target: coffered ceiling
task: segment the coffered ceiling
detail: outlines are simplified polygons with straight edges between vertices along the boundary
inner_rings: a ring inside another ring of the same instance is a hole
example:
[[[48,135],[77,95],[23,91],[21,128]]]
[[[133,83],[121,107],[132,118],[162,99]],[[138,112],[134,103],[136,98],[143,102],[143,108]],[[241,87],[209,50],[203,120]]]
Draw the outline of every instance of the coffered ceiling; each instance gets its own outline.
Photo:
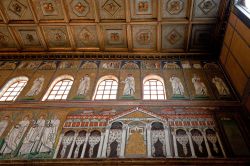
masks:
[[[58,51],[77,52],[81,51],[90,52],[94,52],[98,51],[105,52],[158,52],[162,53],[171,52],[204,52],[209,51],[208,47],[211,40],[220,6],[221,0],[0,0],[0,6],[1,10],[0,15],[0,52],[18,51],[39,52]]]

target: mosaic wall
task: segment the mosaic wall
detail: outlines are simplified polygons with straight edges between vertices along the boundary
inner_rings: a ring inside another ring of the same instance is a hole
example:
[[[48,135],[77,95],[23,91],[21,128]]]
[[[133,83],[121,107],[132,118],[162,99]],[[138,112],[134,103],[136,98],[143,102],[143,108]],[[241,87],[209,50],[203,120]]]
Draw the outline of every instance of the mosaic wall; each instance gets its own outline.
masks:
[[[96,88],[99,83],[98,81],[104,78],[109,77],[118,81],[118,86],[117,95],[114,97],[121,100],[126,99],[143,99],[143,83],[149,79],[159,79],[164,86],[165,100],[186,100],[190,99],[195,100],[235,100],[234,92],[224,75],[220,67],[216,62],[210,61],[189,61],[185,60],[181,61],[158,61],[154,60],[150,61],[142,61],[136,60],[138,61],[22,61],[0,62],[0,85],[2,89],[7,82],[13,78],[23,76],[27,77],[28,81],[23,90],[18,97],[17,100],[23,100],[38,101],[42,99],[46,92],[57,78],[72,77],[73,79],[73,85],[66,100],[92,100],[94,97]],[[126,80],[132,80],[131,87],[133,94],[126,93],[129,85]]]
[[[221,138],[220,138],[213,115],[205,108],[193,108],[183,109],[182,111],[171,108],[153,108],[149,111],[140,107],[136,107],[128,109],[126,107],[107,108],[90,108],[76,109],[72,108],[68,109],[27,110],[17,111],[7,111],[1,112],[0,131],[1,142],[0,147],[0,159],[28,159],[71,158],[103,158],[107,157],[112,158],[117,157],[124,158],[159,157],[212,157],[221,158],[226,157]],[[184,112],[189,110],[189,115]],[[177,110],[180,114],[175,114]]]

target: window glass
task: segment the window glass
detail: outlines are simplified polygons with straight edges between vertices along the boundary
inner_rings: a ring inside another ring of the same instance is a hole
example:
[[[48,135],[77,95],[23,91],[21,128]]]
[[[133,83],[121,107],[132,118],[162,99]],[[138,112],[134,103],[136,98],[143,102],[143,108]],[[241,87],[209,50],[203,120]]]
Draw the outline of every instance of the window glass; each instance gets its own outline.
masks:
[[[11,84],[3,94],[0,99],[0,101],[14,101],[18,96],[23,89],[27,83],[27,80],[20,80],[18,81],[17,81]]]
[[[106,79],[99,83],[96,93],[95,98],[97,100],[103,100],[116,99],[117,89],[118,89],[118,85],[117,81],[116,81],[112,79]]]
[[[163,83],[161,81],[154,79],[149,79],[151,80],[147,80],[144,84],[143,91],[143,99],[148,100],[163,100],[165,99],[165,95]]]
[[[48,98],[47,96],[47,100],[59,100],[63,99],[63,100],[67,99],[67,97],[71,88],[71,87],[73,83],[73,81],[68,79],[64,79],[64,80],[59,81],[55,84],[53,88],[50,92]]]

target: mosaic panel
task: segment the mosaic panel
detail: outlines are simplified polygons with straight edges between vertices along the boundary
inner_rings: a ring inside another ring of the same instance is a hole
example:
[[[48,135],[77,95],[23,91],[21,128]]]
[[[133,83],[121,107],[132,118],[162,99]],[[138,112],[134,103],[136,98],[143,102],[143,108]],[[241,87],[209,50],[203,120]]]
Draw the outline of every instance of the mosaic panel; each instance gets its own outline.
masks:
[[[115,25],[113,26],[103,26],[104,34],[104,39],[105,47],[108,48],[127,48],[126,31],[126,25],[119,26],[115,26]]]
[[[91,48],[95,47],[99,47],[99,43],[97,35],[96,26],[94,25],[87,25],[85,26],[72,26],[73,33],[74,35],[75,41],[77,48],[84,48],[88,47]]]
[[[101,19],[125,19],[125,1],[121,0],[96,0],[96,2],[98,5],[98,9],[100,13],[99,14]]]
[[[40,20],[64,20],[64,15],[62,3],[60,0],[42,0],[38,1],[36,0],[32,0],[33,4],[33,7],[36,9],[38,18]]]
[[[17,27],[16,30],[17,32],[20,36],[21,40],[21,44],[22,44],[24,48],[39,48],[43,47],[41,43],[41,39],[40,35],[39,35],[37,30],[36,27]]]
[[[187,14],[187,12],[188,0],[161,0],[161,14],[163,18],[173,19],[174,18],[186,18]]]
[[[132,26],[133,40],[133,45],[134,49],[142,49],[140,48],[149,49],[155,49],[156,47],[156,26],[152,25],[134,25]]]
[[[194,6],[193,17],[196,18],[206,18],[210,17],[211,18],[215,18],[217,15],[218,9],[220,4],[220,0],[195,0],[194,2]]]
[[[8,28],[4,26],[0,26],[0,49],[9,48],[15,48],[16,46],[16,44],[10,33],[9,29]]]
[[[33,15],[31,11],[27,0],[2,0],[1,2],[6,11],[8,18],[8,19],[13,20],[32,20],[34,19]]]
[[[167,25],[163,25],[162,28],[162,48],[165,49],[184,49],[185,45],[185,41],[186,35],[187,26],[185,24],[183,25],[173,25],[169,24]]]
[[[152,18],[156,18],[156,3],[152,3],[154,2],[151,0],[130,0],[131,10],[131,18],[134,19],[141,19]]]
[[[59,48],[57,47],[69,48],[71,47],[69,39],[68,34],[66,27],[58,26],[45,26],[47,27],[43,27],[44,32],[46,40],[49,46],[49,47],[54,48]]]

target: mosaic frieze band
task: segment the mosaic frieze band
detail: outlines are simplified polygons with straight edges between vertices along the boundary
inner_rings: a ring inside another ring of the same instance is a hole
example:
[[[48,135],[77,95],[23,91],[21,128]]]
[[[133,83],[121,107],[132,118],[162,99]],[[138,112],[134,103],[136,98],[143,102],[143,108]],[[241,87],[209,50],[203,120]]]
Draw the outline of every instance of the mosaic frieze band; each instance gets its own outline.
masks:
[[[58,110],[44,111],[24,111],[22,115],[20,111],[10,112],[6,111],[1,115],[0,128],[1,143],[0,148],[0,159],[28,159],[71,158],[104,158],[108,157],[112,158],[117,157],[121,158],[162,157],[172,158],[173,157],[214,157],[222,158],[226,157],[222,141],[219,135],[213,115],[203,108],[199,108],[193,109],[189,114],[183,113],[176,114],[170,109],[161,109],[157,111],[149,111],[139,107],[135,107],[127,110],[117,109],[103,109],[100,111],[93,109],[87,109],[75,111]]]
[[[67,96],[64,96],[64,99],[71,100],[87,100],[98,99],[99,86],[104,86],[102,81],[109,80],[114,81],[116,87],[114,94],[110,99],[166,99],[177,100],[181,99],[185,100],[189,99],[206,100],[234,100],[234,92],[217,62],[209,61],[185,60],[181,61],[156,61],[158,60],[146,61],[139,60],[133,61],[97,61],[15,61],[1,62],[0,67],[1,79],[1,92],[3,93],[7,85],[12,79],[17,80],[21,77],[28,82],[16,100],[46,100],[50,92],[59,81],[67,79],[71,80]],[[148,91],[152,92],[154,87],[157,88],[158,98],[150,98],[149,95],[154,95]]]

